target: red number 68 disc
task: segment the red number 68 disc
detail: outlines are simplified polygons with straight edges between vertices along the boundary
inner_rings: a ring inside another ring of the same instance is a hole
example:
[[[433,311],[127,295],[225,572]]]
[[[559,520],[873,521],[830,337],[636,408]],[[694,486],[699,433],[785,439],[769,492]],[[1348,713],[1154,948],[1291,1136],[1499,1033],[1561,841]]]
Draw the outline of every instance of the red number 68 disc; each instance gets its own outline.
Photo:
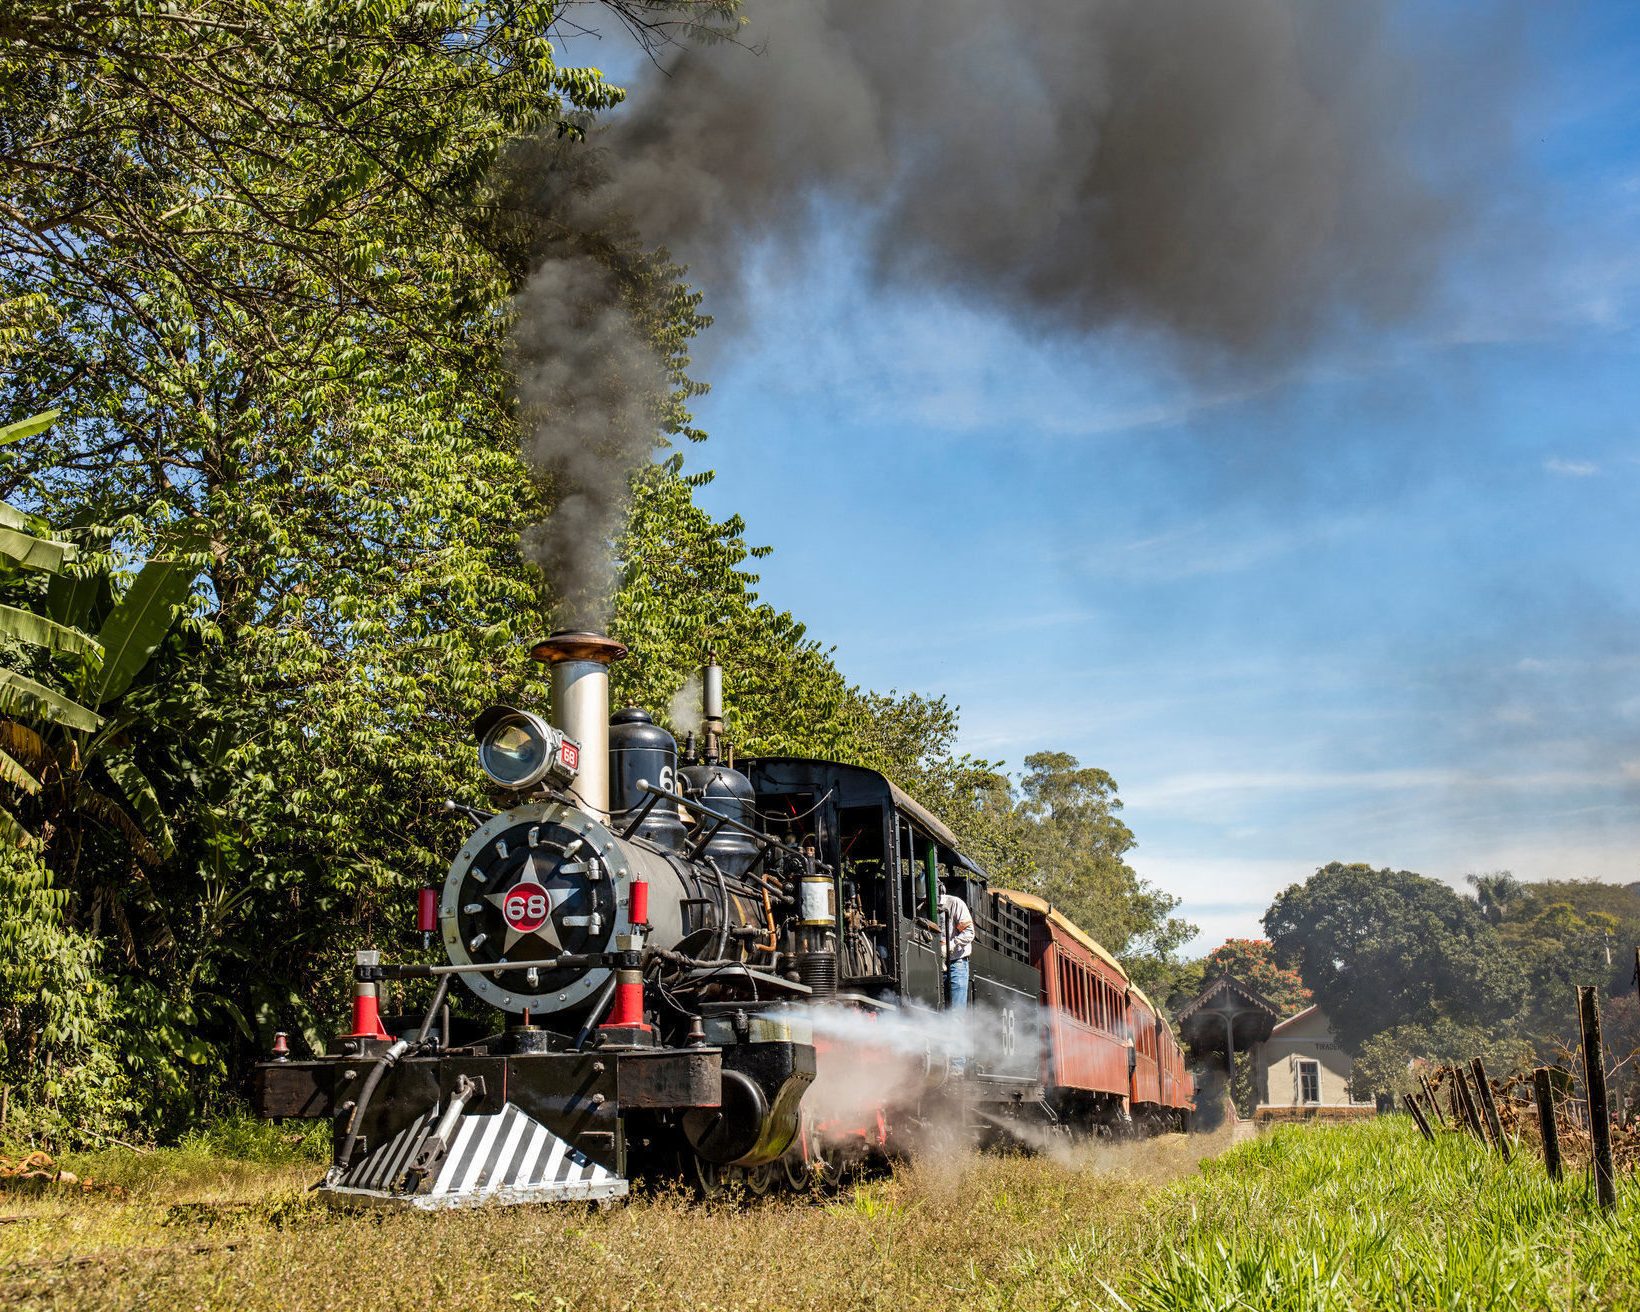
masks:
[[[550,897],[541,885],[532,881],[520,882],[506,893],[502,903],[503,916],[508,926],[519,934],[531,934],[537,931],[546,923],[552,908]]]

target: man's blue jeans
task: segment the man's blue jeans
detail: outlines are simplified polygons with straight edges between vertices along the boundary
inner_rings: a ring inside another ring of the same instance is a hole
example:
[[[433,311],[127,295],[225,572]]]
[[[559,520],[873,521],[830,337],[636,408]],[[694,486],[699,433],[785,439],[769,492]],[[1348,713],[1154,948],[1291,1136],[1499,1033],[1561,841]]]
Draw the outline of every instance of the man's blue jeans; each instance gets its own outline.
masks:
[[[955,1013],[966,1013],[968,1003],[970,962],[967,958],[947,963],[946,974],[950,1010]],[[950,1056],[949,1069],[954,1074],[962,1074],[966,1067],[968,1036],[964,1019],[954,1039],[954,1049]]]

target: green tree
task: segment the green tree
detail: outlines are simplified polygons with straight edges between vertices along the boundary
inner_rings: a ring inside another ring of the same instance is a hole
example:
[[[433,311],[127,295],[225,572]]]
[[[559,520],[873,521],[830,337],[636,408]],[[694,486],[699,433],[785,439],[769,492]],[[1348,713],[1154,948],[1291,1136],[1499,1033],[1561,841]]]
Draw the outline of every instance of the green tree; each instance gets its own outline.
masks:
[[[1534,1054],[1531,1043],[1496,1027],[1464,1025],[1444,1016],[1429,1024],[1398,1025],[1369,1038],[1362,1045],[1352,1067],[1351,1080],[1353,1095],[1364,1100],[1382,1092],[1400,1093],[1418,1090],[1420,1074],[1431,1074],[1435,1068],[1455,1064],[1466,1065],[1476,1057],[1482,1058],[1492,1079],[1504,1077],[1531,1064]]]
[[[1517,1022],[1524,1036],[1531,1038],[1546,1059],[1553,1057],[1558,1049],[1575,1045],[1579,1032],[1575,988],[1581,984],[1598,984],[1607,992],[1630,992],[1633,967],[1632,939],[1622,935],[1623,923],[1617,915],[1597,910],[1581,911],[1568,902],[1547,902],[1536,896],[1522,903],[1516,913],[1499,926],[1499,936],[1519,963],[1525,983],[1525,1001]]]
[[[1229,939],[1207,955],[1203,965],[1204,982],[1220,975],[1230,975],[1250,986],[1275,1005],[1283,1017],[1295,1014],[1312,1003],[1312,995],[1297,972],[1279,966],[1271,942],[1260,939]]]
[[[509,145],[532,133],[572,136],[622,94],[594,70],[558,66],[552,44],[562,5],[459,0],[268,4],[239,0],[184,11],[135,0],[0,3],[0,156],[8,202],[0,214],[0,402],[16,413],[58,405],[74,419],[18,443],[0,494],[63,525],[117,524],[124,556],[156,555],[186,527],[199,526],[209,550],[195,638],[166,650],[165,685],[144,691],[216,716],[186,765],[201,800],[167,816],[177,849],[145,882],[164,885],[175,927],[162,969],[123,949],[107,905],[85,889],[118,884],[119,863],[101,858],[53,891],[67,924],[85,926],[133,1010],[167,1001],[192,1043],[219,1044],[240,1024],[264,1040],[277,1025],[320,1039],[343,994],[345,949],[359,939],[395,940],[410,887],[440,871],[457,828],[437,810],[443,796],[478,792],[465,726],[486,701],[538,694],[545,682],[524,654],[551,589],[519,559],[518,529],[551,511],[551,496],[523,468],[504,366],[510,297],[533,258],[509,217],[496,166]],[[681,378],[681,342],[699,325],[670,265],[657,256],[623,266],[638,311]],[[610,7],[643,24],[727,10],[723,4],[683,4],[673,14],[623,2]],[[685,425],[680,380],[667,423]],[[193,1094],[172,1088],[164,1107],[182,1108]]]
[[[1195,927],[1171,915],[1179,900],[1143,881],[1124,859],[1137,840],[1118,814],[1121,808],[1115,780],[1104,770],[1083,766],[1068,753],[1049,751],[1026,756],[1018,809],[1020,840],[1032,866],[1031,888],[1055,904],[1092,936],[1116,953],[1143,986],[1162,988],[1176,950],[1195,933]]]
[[[1476,905],[1441,882],[1410,872],[1334,863],[1278,895],[1262,921],[1280,963],[1296,968],[1328,1016],[1341,1042],[1354,1050],[1374,1035],[1402,1025],[1432,1025],[1443,1017],[1465,1025],[1493,1027],[1515,1014],[1524,995],[1517,962]]]

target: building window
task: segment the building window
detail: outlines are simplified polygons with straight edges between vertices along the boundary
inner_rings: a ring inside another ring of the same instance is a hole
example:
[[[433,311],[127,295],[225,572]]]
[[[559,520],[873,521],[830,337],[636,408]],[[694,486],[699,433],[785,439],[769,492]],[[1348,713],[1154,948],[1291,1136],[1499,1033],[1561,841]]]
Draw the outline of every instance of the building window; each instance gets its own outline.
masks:
[[[1303,1104],[1320,1103],[1320,1069],[1318,1060],[1297,1060],[1299,1095],[1299,1102]]]

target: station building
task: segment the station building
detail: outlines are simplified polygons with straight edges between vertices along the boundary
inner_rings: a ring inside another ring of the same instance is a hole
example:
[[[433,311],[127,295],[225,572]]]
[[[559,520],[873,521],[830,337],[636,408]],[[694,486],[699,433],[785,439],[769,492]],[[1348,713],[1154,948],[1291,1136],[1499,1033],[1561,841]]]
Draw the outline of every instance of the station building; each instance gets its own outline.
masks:
[[[1358,1103],[1351,1095],[1352,1060],[1337,1042],[1324,1011],[1313,1005],[1273,1025],[1267,1036],[1253,1048],[1258,1102],[1255,1120],[1285,1120],[1317,1115],[1329,1117],[1374,1114],[1376,1103]]]

